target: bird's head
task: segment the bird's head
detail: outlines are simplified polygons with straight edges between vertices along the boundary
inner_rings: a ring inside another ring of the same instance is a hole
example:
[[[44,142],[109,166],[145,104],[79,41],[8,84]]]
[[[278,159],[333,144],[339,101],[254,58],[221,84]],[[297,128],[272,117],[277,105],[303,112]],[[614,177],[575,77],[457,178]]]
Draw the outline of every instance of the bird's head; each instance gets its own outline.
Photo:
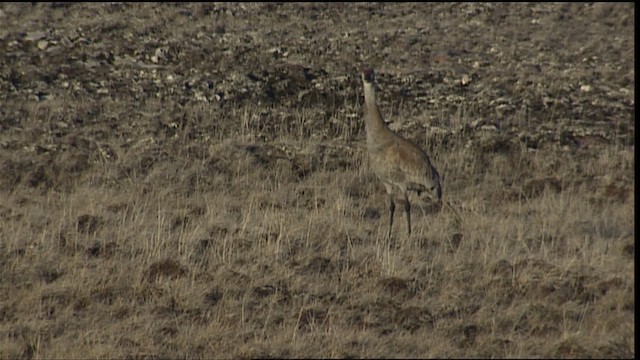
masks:
[[[373,68],[364,68],[362,71],[362,79],[364,83],[373,84],[375,81],[375,74]]]

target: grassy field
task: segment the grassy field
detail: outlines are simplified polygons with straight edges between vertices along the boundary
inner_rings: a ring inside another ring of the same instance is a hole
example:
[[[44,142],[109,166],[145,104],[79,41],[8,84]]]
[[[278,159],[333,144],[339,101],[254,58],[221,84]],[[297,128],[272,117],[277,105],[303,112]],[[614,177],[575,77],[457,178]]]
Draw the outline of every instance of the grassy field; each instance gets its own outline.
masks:
[[[634,244],[635,139],[634,4],[105,4],[0,4],[0,358],[259,358],[324,357],[339,358],[474,357],[633,358],[635,354]],[[406,236],[403,211],[397,211],[392,238],[387,239],[387,193],[369,168],[366,152],[359,67],[372,64],[379,73],[379,102],[391,128],[424,147],[443,178],[444,209],[436,211],[431,203],[413,197],[413,234]]]

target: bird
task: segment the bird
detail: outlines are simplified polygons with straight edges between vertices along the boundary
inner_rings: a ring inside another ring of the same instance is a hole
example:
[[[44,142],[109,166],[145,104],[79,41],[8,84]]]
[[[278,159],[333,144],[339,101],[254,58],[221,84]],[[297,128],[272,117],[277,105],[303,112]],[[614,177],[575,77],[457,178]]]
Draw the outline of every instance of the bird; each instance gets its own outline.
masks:
[[[372,68],[364,67],[361,73],[364,91],[364,115],[367,151],[371,168],[377,177],[383,184],[389,197],[389,228],[388,237],[391,238],[394,216],[396,195],[403,197],[407,223],[407,233],[411,236],[411,206],[408,195],[408,191],[414,191],[419,195],[424,191],[442,209],[442,192],[440,176],[426,152],[413,142],[402,137],[389,129],[384,120],[376,101],[375,84],[375,73]]]

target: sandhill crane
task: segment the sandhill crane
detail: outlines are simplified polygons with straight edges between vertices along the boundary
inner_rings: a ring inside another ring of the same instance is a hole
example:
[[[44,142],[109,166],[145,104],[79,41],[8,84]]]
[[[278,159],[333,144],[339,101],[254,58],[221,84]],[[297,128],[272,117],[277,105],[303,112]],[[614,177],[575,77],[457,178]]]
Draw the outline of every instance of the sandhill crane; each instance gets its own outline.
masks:
[[[367,68],[362,71],[365,101],[364,110],[364,115],[367,138],[367,149],[372,169],[384,185],[390,199],[389,216],[389,232],[387,236],[391,237],[395,207],[395,194],[403,195],[407,222],[407,230],[409,235],[411,234],[410,205],[407,191],[416,191],[419,196],[422,191],[426,191],[430,198],[442,206],[442,194],[439,174],[426,153],[421,148],[390,130],[385,123],[376,102],[375,91],[375,75],[373,69]]]

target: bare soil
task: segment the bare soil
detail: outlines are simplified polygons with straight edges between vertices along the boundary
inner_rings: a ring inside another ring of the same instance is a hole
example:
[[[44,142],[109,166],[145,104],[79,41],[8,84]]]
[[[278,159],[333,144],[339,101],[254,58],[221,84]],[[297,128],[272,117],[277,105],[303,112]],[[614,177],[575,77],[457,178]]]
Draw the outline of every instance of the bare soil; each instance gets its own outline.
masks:
[[[635,6],[629,3],[445,4],[296,4],[2,3],[0,7],[0,358],[90,358],[493,357],[635,357],[634,291]],[[380,106],[391,128],[425,148],[442,175],[445,207],[437,212],[429,202],[414,198],[414,233],[408,238],[400,218],[387,240],[387,200],[383,188],[367,166],[359,70],[365,65],[376,68]]]

